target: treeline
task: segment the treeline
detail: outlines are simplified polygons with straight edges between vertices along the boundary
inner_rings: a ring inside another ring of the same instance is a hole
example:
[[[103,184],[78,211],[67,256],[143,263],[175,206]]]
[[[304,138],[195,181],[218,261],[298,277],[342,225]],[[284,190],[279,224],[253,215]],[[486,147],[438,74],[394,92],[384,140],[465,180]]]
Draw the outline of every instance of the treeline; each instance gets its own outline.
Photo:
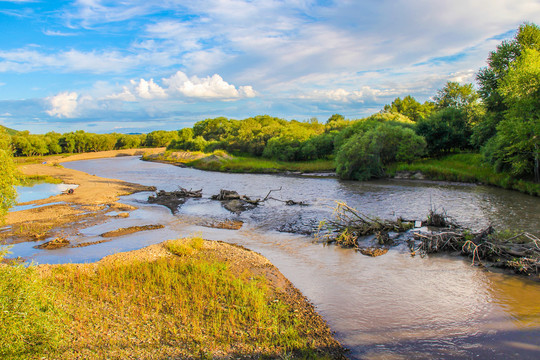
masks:
[[[499,172],[506,172],[517,178],[540,182],[539,166],[540,136],[540,30],[536,24],[522,24],[513,40],[502,42],[489,56],[486,67],[479,70],[476,76],[479,91],[471,84],[460,84],[456,82],[447,82],[430,101],[420,103],[411,96],[396,99],[379,113],[363,119],[348,120],[336,113],[323,124],[314,119],[307,122],[289,121],[268,116],[259,116],[242,120],[234,120],[221,117],[197,122],[193,127],[180,130],[177,138],[169,144],[168,149],[194,150],[207,152],[220,149],[235,153],[289,161],[300,161],[334,157],[338,174],[343,178],[360,180],[381,176],[387,164],[397,161],[412,161],[421,157],[437,157],[450,153],[464,151],[481,151],[486,160]]]
[[[50,132],[45,134],[31,134],[27,131],[16,132],[11,129],[0,129],[0,148],[9,149],[14,156],[26,156],[47,155],[67,153],[72,153],[93,152],[120,149],[126,149],[144,147],[164,147],[179,136],[177,131],[156,131],[146,134],[120,134],[116,133],[106,134],[100,134],[88,133],[81,130],[62,134],[54,132]]]

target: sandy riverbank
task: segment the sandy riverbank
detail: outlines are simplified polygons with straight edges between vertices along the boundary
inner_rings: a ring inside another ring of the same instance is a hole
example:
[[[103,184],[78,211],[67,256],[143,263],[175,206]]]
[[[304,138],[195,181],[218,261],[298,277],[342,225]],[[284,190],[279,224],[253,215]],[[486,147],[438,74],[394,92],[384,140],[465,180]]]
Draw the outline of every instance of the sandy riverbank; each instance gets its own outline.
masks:
[[[310,359],[345,359],[343,347],[334,338],[328,326],[305,297],[264,256],[242,247],[222,242],[204,240],[201,247],[189,256],[196,262],[189,266],[197,266],[198,261],[225,263],[233,277],[250,281],[264,277],[268,286],[267,301],[270,307],[277,303],[281,303],[287,308],[281,316],[293,316],[294,330],[307,347],[303,348],[283,344],[277,339],[273,345],[260,340],[254,333],[246,337],[240,334],[249,328],[249,324],[236,323],[234,334],[230,334],[230,340],[220,344],[210,338],[197,345],[199,353],[205,353],[206,357],[227,359],[231,358],[254,359],[262,357],[271,358],[306,358],[305,350],[310,352]],[[193,353],[191,335],[185,332],[188,324],[182,323],[169,323],[167,332],[178,333],[174,338],[157,340],[161,335],[151,335],[147,330],[157,325],[153,321],[162,321],[161,316],[167,317],[168,311],[163,314],[145,314],[146,308],[141,306],[139,319],[123,315],[120,324],[113,324],[115,316],[100,313],[101,299],[92,299],[69,293],[61,305],[68,314],[73,309],[92,309],[92,316],[102,319],[98,326],[85,316],[74,316],[74,322],[71,326],[73,334],[68,346],[61,346],[53,355],[58,358],[136,358],[140,359],[173,358],[191,359],[200,357],[198,353]],[[138,250],[110,255],[95,263],[86,264],[38,265],[39,274],[46,279],[54,278],[69,273],[77,273],[77,277],[93,279],[99,274],[106,273],[112,269],[153,264],[191,261],[170,251],[165,242]],[[223,326],[228,326],[229,311],[226,306],[212,311],[205,315],[206,319],[215,317],[224,320]],[[106,345],[101,341],[96,341],[102,334],[95,333],[97,327],[108,328]],[[130,314],[129,308],[137,305],[126,302],[121,312]],[[269,327],[265,336],[282,336]],[[176,309],[182,306],[182,299],[177,299],[178,303],[168,304]],[[190,239],[180,239],[173,242],[189,245]],[[203,327],[202,334],[211,334],[213,329]],[[138,327],[149,328],[141,334],[136,331]],[[123,289],[117,288],[118,296],[122,296]],[[160,299],[161,294],[151,294],[156,299]],[[143,317],[147,323],[138,324]],[[122,327],[122,321],[130,324]],[[151,315],[159,318],[150,320]],[[289,321],[282,318],[275,321]],[[196,307],[192,311],[202,311]],[[290,335],[282,334],[284,339]],[[215,291],[209,289],[200,291]],[[136,338],[136,341],[127,340]]]
[[[136,208],[117,203],[120,196],[126,195],[136,192],[153,190],[150,187],[118,180],[99,177],[75,170],[64,168],[60,164],[64,162],[93,159],[112,157],[142,155],[146,153],[150,154],[163,151],[163,147],[156,149],[131,149],[79,154],[66,157],[59,156],[47,158],[46,163],[32,164],[22,164],[18,166],[19,170],[26,175],[50,176],[59,179],[64,183],[79,185],[72,194],[63,194],[43,199],[20,204],[18,205],[39,205],[39,207],[21,211],[11,212],[7,215],[4,229],[0,234],[0,241],[11,243],[39,240],[56,236],[60,233],[67,235],[78,232],[81,228],[99,223],[106,220],[106,213],[111,211],[128,212]]]

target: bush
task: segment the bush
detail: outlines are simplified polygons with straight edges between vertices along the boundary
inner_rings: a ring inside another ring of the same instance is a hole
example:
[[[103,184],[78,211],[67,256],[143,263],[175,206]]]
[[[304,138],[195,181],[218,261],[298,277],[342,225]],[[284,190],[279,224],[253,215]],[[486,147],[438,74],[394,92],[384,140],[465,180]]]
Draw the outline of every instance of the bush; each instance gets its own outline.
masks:
[[[365,132],[359,132],[350,137],[338,152],[336,158],[337,174],[343,179],[347,179],[366,180],[372,178],[380,177],[384,175],[385,165],[397,161],[411,161],[418,158],[424,154],[426,145],[425,139],[415,134],[413,130],[389,124],[380,124]]]

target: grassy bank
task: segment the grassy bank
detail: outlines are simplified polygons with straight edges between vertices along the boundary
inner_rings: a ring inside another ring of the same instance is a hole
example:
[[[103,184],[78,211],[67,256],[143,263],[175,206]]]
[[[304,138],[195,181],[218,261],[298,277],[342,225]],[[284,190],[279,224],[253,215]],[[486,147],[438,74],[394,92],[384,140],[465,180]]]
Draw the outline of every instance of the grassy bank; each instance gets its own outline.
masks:
[[[1,297],[1,304],[24,304],[24,313],[40,318],[1,318],[0,357],[15,358],[80,358],[91,359],[114,358],[186,358],[245,357],[340,358],[341,349],[328,330],[310,316],[264,275],[265,264],[246,265],[238,266],[238,260],[251,256],[261,261],[259,255],[228,245],[204,241],[198,238],[171,241],[134,252],[139,256],[118,257],[94,264],[47,266],[37,269],[5,266],[0,268],[0,288],[9,288],[9,282],[19,281],[31,289],[37,283],[42,288],[29,292],[17,292]],[[230,248],[240,253],[233,255],[234,261],[223,257]]]
[[[483,161],[482,154],[464,153],[451,155],[438,159],[430,159],[417,161],[410,164],[404,163],[393,164],[387,171],[388,175],[393,176],[398,172],[404,171],[413,172],[420,172],[430,179],[436,180],[466,182],[482,183],[512,190],[515,190],[532,195],[540,196],[540,185],[530,181],[516,180],[506,173],[496,173],[491,166]]]
[[[335,165],[331,159],[296,162],[277,161],[263,158],[254,157],[232,156],[220,150],[207,154],[200,152],[166,152],[158,155],[144,156],[143,160],[164,162],[179,165],[183,165],[203,170],[214,171],[240,173],[271,173],[294,172],[303,172],[310,173],[335,171]]]

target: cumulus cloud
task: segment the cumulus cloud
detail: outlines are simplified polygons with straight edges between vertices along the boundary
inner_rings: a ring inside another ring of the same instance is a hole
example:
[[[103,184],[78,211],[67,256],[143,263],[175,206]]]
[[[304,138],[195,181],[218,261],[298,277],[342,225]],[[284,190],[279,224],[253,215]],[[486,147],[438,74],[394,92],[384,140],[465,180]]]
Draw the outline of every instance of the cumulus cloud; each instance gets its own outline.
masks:
[[[183,71],[178,71],[170,77],[161,79],[163,86],[156,84],[153,79],[147,80],[143,79],[135,80],[131,80],[129,86],[123,86],[121,92],[105,96],[106,99],[133,102],[139,100],[170,99],[175,100],[181,98],[188,98],[206,100],[235,100],[243,98],[251,98],[258,95],[252,86],[241,86],[237,87],[225,81],[220,75],[216,74],[202,78],[196,76],[188,77]]]
[[[225,100],[230,99],[236,99],[244,97],[253,97],[257,95],[251,86],[240,86],[238,90],[235,86],[224,81],[222,77],[217,74],[203,78],[195,76],[188,78],[186,74],[181,71],[179,71],[168,78],[163,78],[163,83],[168,86],[168,92],[172,94],[177,93],[191,98],[210,99],[221,99]]]
[[[147,80],[141,79],[137,82],[131,79],[131,83],[134,87],[135,92],[140,98],[149,100],[154,99],[162,99],[167,97],[165,90],[155,83],[153,79]]]
[[[61,118],[71,118],[76,116],[77,112],[78,103],[79,95],[75,92],[62,92],[54,96],[46,99],[50,102],[51,109],[46,111],[50,116]]]

